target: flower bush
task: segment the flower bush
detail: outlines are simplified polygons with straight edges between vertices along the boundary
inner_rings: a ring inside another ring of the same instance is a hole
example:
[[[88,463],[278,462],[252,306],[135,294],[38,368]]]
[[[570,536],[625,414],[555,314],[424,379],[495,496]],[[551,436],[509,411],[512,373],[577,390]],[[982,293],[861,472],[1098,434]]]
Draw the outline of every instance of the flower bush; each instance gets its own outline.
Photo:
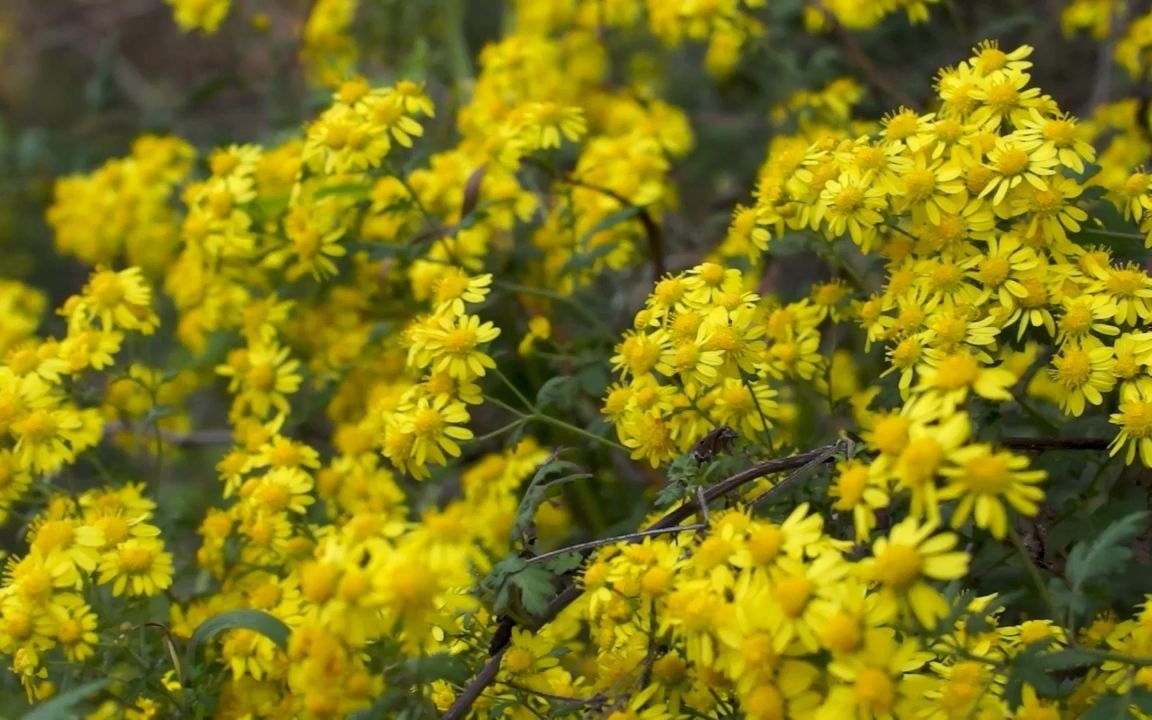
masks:
[[[760,120],[773,130],[759,169],[712,242],[670,220],[688,202],[676,180],[706,129],[653,67],[652,58],[679,48],[717,84],[736,77],[776,23],[788,21],[857,55],[855,32],[929,20],[935,2],[715,2],[511,2],[505,34],[478,52],[478,70],[446,93],[419,79],[357,75],[356,0],[320,0],[300,30],[300,58],[324,106],[297,132],[265,142],[200,147],[173,135],[143,134],[125,156],[56,180],[47,217],[58,251],[85,264],[88,280],[44,323],[47,294],[19,280],[0,283],[0,516],[18,537],[0,583],[0,649],[24,698],[46,717],[555,718],[1114,718],[1152,715],[1152,633],[1147,468],[1152,467],[1152,175],[1140,167],[1151,149],[1146,102],[1133,93],[1077,119],[1033,82],[1034,49],[986,40],[918,84],[927,100],[868,115],[866,85],[847,76],[793,93]],[[1073,1],[1060,17],[1066,31],[1098,37],[1136,83],[1146,78],[1147,17],[1127,17],[1127,3]],[[213,33],[236,11],[228,0],[167,0],[181,29]],[[895,95],[866,55],[859,65],[868,82]]]

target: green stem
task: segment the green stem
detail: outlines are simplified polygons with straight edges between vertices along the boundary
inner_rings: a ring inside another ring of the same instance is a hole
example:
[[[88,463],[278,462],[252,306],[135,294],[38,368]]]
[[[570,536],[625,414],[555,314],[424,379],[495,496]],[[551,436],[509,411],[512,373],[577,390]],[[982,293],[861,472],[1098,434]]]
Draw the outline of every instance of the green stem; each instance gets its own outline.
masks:
[[[492,370],[494,375],[506,385],[523,405],[526,409],[532,413],[539,412],[535,406],[497,367],[493,367]]]
[[[1013,546],[1024,561],[1026,569],[1035,588],[1049,612],[1049,617],[1054,618],[1059,616],[1054,601],[1045,584],[1040,572],[1023,544],[1014,527],[1009,526],[1009,537]]]
[[[526,421],[532,418],[532,414],[527,414],[516,408],[494,397],[484,394],[483,399],[504,409],[521,419],[521,421]]]
[[[574,433],[611,449],[619,450],[624,452],[628,452],[627,448],[613,441],[590,432],[584,429],[553,417],[536,412],[531,417],[531,418],[564,430]]]
[[[1090,237],[1112,238],[1121,239],[1145,241],[1145,236],[1138,233],[1122,232],[1093,229],[1082,229],[1079,234]]]
[[[528,420],[524,417],[521,417],[514,421],[497,429],[483,435],[473,437],[470,442],[479,442],[488,440],[496,437],[525,423]]]
[[[561,303],[570,308],[591,324],[607,337],[616,338],[616,333],[597,316],[572,298],[550,290],[539,288],[535,288],[505,281],[496,280],[493,284],[508,291],[523,294],[539,296]]]
[[[442,7],[445,26],[445,43],[452,74],[455,85],[459,89],[471,80],[474,76],[470,55],[464,33],[465,23],[463,0],[445,0]]]

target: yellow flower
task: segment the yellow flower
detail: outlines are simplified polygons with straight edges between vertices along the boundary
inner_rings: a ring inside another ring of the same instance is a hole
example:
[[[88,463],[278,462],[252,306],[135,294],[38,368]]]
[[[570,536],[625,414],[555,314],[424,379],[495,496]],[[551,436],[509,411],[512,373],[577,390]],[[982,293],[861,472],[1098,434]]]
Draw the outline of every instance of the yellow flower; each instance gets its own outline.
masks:
[[[1115,384],[1116,378],[1113,369],[1115,362],[1112,349],[1093,338],[1080,342],[1067,342],[1052,360],[1051,377],[1062,390],[1061,407],[1065,413],[1077,417],[1083,414],[1086,402],[1095,405],[1100,405],[1104,399],[1103,393],[1110,391]]]
[[[885,207],[886,203],[883,191],[869,183],[867,177],[852,171],[846,171],[837,178],[829,180],[820,194],[820,202],[816,210],[816,220],[826,220],[826,234],[833,239],[847,232],[853,241],[864,252],[870,251],[877,237],[876,227],[884,220],[879,211]]]
[[[547,101],[534,103],[524,108],[519,115],[519,120],[523,127],[522,132],[528,148],[532,150],[539,149],[560,148],[562,137],[572,142],[578,141],[587,131],[587,126],[582,109],[578,107],[561,105],[555,102]]]
[[[880,599],[890,613],[907,611],[926,628],[931,628],[947,614],[947,605],[943,596],[929,584],[929,580],[956,580],[967,574],[969,558],[965,552],[952,551],[958,541],[957,535],[945,532],[934,535],[937,525],[931,522],[920,525],[915,518],[907,518],[892,528],[887,538],[879,538],[873,545],[873,556],[863,561],[860,566],[865,577],[879,584]]]
[[[184,31],[200,30],[207,35],[214,34],[227,15],[231,6],[231,0],[164,0],[173,8],[174,18],[179,27]]]
[[[487,353],[479,349],[480,345],[490,342],[500,335],[500,330],[490,322],[481,323],[479,317],[472,315],[433,315],[414,327],[407,360],[411,366],[418,368],[430,368],[435,372],[446,372],[450,377],[466,380],[483,377],[488,369],[496,367],[496,363]]]
[[[940,471],[948,480],[948,485],[940,491],[941,499],[960,499],[952,518],[952,527],[960,527],[969,517],[973,517],[977,527],[986,528],[998,539],[1005,537],[1008,530],[1008,518],[1004,503],[1026,516],[1034,516],[1044,495],[1043,490],[1034,486],[1046,479],[1046,473],[1041,470],[1028,470],[1028,459],[1005,451],[994,451],[990,445],[980,444],[966,447],[954,452],[951,457],[955,465]]]
[[[1009,389],[1016,381],[1016,375],[1003,367],[983,367],[978,359],[965,349],[951,354],[933,357],[929,353],[928,360],[919,369],[922,380],[916,389],[936,396],[951,406],[964,401],[971,391],[988,400],[1006,400],[1012,397]]]
[[[151,290],[144,279],[140,268],[133,267],[119,272],[99,267],[92,275],[84,288],[78,302],[71,304],[68,308],[70,324],[82,324],[98,319],[102,328],[106,331],[118,329],[138,331],[145,335],[152,334],[159,322],[151,307]]]
[[[1121,394],[1118,412],[1109,416],[1111,423],[1120,427],[1120,431],[1111,444],[1111,455],[1117,454],[1121,449],[1126,447],[1125,462],[1131,464],[1138,454],[1145,467],[1152,467],[1152,380],[1141,378],[1135,382],[1126,384]]]
[[[114,595],[152,596],[171,586],[173,570],[171,555],[163,550],[162,542],[153,538],[129,538],[104,553],[100,562],[98,582],[102,584],[113,583],[112,590]]]
[[[982,198],[988,197],[994,206],[1005,202],[1009,191],[1018,187],[1025,182],[1040,190],[1047,189],[1042,179],[1055,173],[1057,165],[1056,150],[1042,145],[1030,147],[1020,139],[1008,136],[997,138],[995,146],[988,156],[988,165],[994,172],[992,179],[978,195]]]
[[[296,392],[302,381],[299,361],[290,358],[289,348],[281,347],[275,339],[254,339],[249,342],[248,347],[233,350],[229,354],[227,363],[217,366],[216,373],[230,378],[229,389],[235,396],[232,411],[235,418],[250,412],[260,419],[266,418],[273,409],[282,414],[287,412],[290,407],[287,396]]]
[[[876,525],[876,510],[889,506],[889,497],[885,488],[879,483],[873,482],[868,466],[857,460],[840,462],[829,493],[836,511],[851,511],[857,542],[867,538]]]
[[[458,457],[461,451],[458,441],[471,439],[473,435],[469,429],[461,426],[469,421],[470,417],[464,403],[439,396],[433,399],[421,398],[411,407],[398,414],[395,419],[395,432],[413,439],[407,450],[407,457],[397,457],[389,453],[389,445],[385,443],[385,455],[400,467],[406,467],[414,474],[428,462],[444,465],[449,457]],[[393,432],[390,426],[388,433]]]

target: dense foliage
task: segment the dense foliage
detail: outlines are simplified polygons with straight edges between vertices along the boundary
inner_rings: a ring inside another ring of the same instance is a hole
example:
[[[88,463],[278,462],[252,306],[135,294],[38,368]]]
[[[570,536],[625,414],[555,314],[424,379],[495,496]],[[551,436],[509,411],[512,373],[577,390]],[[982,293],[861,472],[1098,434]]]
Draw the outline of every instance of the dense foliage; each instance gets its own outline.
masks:
[[[1064,32],[1089,34],[1132,80],[1130,96],[1100,103],[1080,120],[1031,80],[1042,53],[989,40],[918,79],[922,108],[867,58],[852,33],[898,23],[912,35],[943,6],[918,0],[816,3],[526,0],[509,4],[505,33],[471,60],[459,43],[450,48],[451,87],[425,77],[357,74],[365,49],[354,34],[357,0],[318,0],[301,30],[300,59],[324,104],[298,133],[206,149],[172,134],[141,134],[126,155],[56,180],[46,215],[58,251],[88,266],[87,281],[46,320],[47,294],[19,279],[0,282],[0,511],[17,538],[0,585],[0,647],[23,698],[46,717],[602,717],[620,720],[675,718],[1115,718],[1152,716],[1152,631],[1147,468],[1152,466],[1152,175],[1141,168],[1152,148],[1145,82],[1152,16],[1126,16],[1127,2],[1078,0],[1063,7]],[[697,159],[702,123],[665,60],[702,69],[692,83],[726,86],[746,64],[804,55],[803,38],[777,51],[786,27],[830,39],[859,71],[789,94],[755,121],[771,133],[754,178],[741,188]],[[235,9],[229,0],[167,0],[181,29],[212,34]],[[731,216],[725,231],[676,223],[676,209],[713,203]],[[710,172],[706,199],[684,196],[678,171]],[[446,2],[446,19],[463,22],[459,3]]]

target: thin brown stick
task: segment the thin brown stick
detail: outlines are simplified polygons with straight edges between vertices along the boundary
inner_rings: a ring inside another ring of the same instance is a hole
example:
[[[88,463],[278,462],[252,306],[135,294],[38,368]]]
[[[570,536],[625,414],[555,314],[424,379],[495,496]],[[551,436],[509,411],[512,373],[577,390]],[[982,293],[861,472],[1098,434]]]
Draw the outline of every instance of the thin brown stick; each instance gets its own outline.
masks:
[[[1006,448],[1028,451],[1071,450],[1104,451],[1108,450],[1111,443],[1110,439],[1094,438],[1032,438],[1010,437],[999,440],[996,444]]]
[[[870,84],[887,95],[898,104],[915,110],[917,104],[905,93],[897,85],[868,55],[852,33],[841,25],[835,15],[821,2],[817,0],[814,4],[824,14],[839,42],[840,47],[845,54],[859,69]]]

